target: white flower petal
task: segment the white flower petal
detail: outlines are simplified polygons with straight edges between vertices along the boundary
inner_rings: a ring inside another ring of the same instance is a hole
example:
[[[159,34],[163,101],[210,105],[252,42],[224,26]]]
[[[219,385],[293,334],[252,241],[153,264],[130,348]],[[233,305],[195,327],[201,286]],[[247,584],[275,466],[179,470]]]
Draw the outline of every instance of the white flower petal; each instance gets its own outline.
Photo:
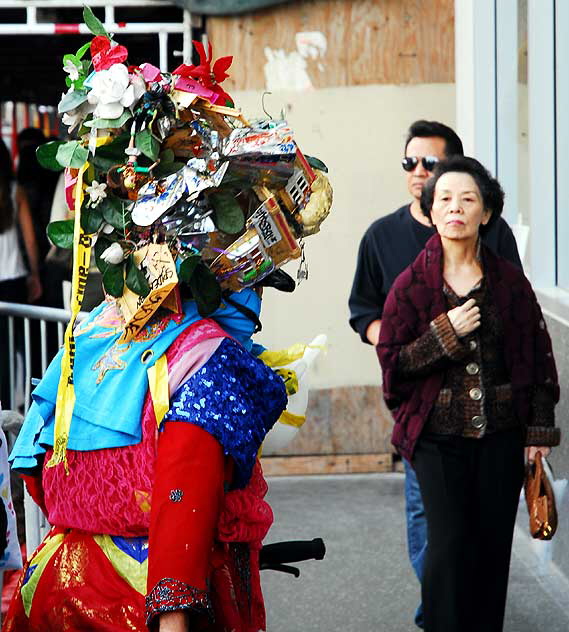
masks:
[[[110,119],[115,119],[121,116],[125,108],[119,103],[115,102],[116,103],[103,104],[105,103],[99,103],[96,108],[94,113],[97,118]]]
[[[122,262],[124,258],[124,252],[122,248],[118,242],[113,242],[108,248],[103,251],[100,258],[107,263],[116,265]]]
[[[130,107],[134,102],[134,87],[130,84],[127,89],[125,91],[121,99],[120,98],[120,103],[125,107]]]

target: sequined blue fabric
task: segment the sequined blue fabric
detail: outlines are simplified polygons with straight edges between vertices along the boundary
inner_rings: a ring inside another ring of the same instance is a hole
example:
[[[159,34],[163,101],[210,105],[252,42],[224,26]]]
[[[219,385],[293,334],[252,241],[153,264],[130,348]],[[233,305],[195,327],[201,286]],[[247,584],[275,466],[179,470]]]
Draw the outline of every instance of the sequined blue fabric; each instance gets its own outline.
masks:
[[[172,399],[170,408],[163,421],[185,421],[199,426],[215,437],[223,447],[225,452],[233,458],[235,463],[233,486],[237,488],[244,487],[249,480],[258,451],[266,434],[274,424],[286,406],[287,398],[283,381],[278,375],[233,340],[226,338],[207,362],[186,382],[177,390]]]

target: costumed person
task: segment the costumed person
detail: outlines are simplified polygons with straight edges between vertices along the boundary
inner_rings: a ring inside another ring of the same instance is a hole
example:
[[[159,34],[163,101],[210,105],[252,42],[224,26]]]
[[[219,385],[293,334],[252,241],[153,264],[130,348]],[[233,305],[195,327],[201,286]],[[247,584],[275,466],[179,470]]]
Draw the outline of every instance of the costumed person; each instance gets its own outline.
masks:
[[[27,563],[3,628],[6,632],[188,630],[255,632],[267,627],[259,578],[259,549],[273,519],[264,497],[267,488],[258,459],[264,437],[287,407],[287,390],[281,375],[256,356],[267,352],[250,340],[260,325],[261,288],[271,286],[291,291],[296,283],[279,267],[302,254],[303,237],[316,231],[329,210],[332,192],[319,160],[304,157],[285,121],[248,122],[220,86],[232,58],[216,60],[196,42],[201,64],[165,73],[149,64],[126,66],[127,49],[114,43],[91,11],[85,8],[85,21],[97,36],[75,54],[64,58],[70,89],[58,107],[66,123],[78,130],[78,140],[44,144],[37,155],[45,165],[64,164],[68,198],[76,218],[50,223],[49,236],[58,247],[73,247],[72,316],[63,347],[33,394],[33,402],[10,458],[53,527]],[[75,327],[94,239],[95,258],[103,276],[106,300]]]
[[[524,445],[530,462],[538,450],[545,456],[560,440],[560,430],[554,426],[554,407],[560,396],[550,337],[531,285],[520,269],[491,251],[480,237],[502,213],[504,194],[498,182],[473,158],[454,156],[436,164],[432,178],[423,186],[421,206],[437,230],[412,264],[396,280],[385,303],[377,351],[383,371],[384,396],[396,419],[391,441],[416,472],[426,512],[428,541],[422,585],[425,631],[430,632],[501,632],[503,624],[513,532],[524,473]]]

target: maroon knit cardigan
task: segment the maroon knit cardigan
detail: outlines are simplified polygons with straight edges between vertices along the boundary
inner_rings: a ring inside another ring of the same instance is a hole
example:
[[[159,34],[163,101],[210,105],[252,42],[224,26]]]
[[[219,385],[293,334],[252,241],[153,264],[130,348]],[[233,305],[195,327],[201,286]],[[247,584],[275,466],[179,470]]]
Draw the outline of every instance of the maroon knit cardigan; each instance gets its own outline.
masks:
[[[431,238],[413,263],[399,275],[388,294],[384,308],[377,352],[383,372],[383,391],[386,403],[393,412],[395,423],[391,441],[402,456],[410,461],[417,441],[442,386],[445,370],[444,366],[429,375],[411,379],[399,375],[397,369],[401,348],[417,339],[428,329],[432,320],[447,310],[443,289],[443,254],[440,236],[436,234]],[[504,350],[506,364],[511,377],[514,410],[523,427],[531,426],[533,386],[539,384],[550,388],[555,402],[559,401],[559,387],[550,338],[537,300],[529,282],[521,270],[497,255],[482,244],[481,249],[483,267],[488,287],[504,325]]]

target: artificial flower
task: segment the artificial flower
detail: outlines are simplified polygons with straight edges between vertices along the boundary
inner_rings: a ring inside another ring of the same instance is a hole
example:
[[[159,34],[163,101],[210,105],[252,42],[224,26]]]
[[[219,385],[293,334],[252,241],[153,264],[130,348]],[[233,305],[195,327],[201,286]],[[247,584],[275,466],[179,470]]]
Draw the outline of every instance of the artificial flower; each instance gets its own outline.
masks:
[[[103,251],[100,257],[102,260],[108,264],[119,265],[124,259],[124,252],[121,246],[118,242],[113,242],[110,246]]]
[[[105,190],[107,187],[107,183],[100,183],[95,180],[93,180],[90,186],[85,189],[87,194],[90,196],[90,202],[91,206],[97,206],[101,201],[107,197],[107,194]]]
[[[140,98],[146,89],[143,79],[137,75],[129,75],[127,67],[122,64],[113,64],[110,68],[96,72],[91,82],[92,88],[88,95],[88,101],[95,106],[94,117],[108,119],[116,119],[120,117],[125,108],[133,106]]]
[[[92,40],[90,48],[93,64],[93,66],[97,72],[108,69],[115,64],[125,61],[128,56],[128,51],[124,46],[112,44],[108,37],[102,36],[97,36]]]
[[[193,41],[195,47],[199,54],[200,62],[199,66],[181,64],[172,74],[187,78],[196,80],[202,85],[221,97],[223,101],[233,103],[232,97],[223,90],[219,84],[230,75],[225,72],[231,65],[233,58],[232,56],[220,57],[211,67],[212,57],[212,45],[208,42],[208,55],[206,55],[204,45],[198,41]]]
[[[85,119],[89,114],[93,112],[94,106],[87,101],[76,108],[63,113],[62,120],[63,124],[68,126],[68,133],[71,134]]]
[[[67,59],[64,64],[63,69],[69,76],[69,77],[73,82],[79,79],[80,68],[74,63],[72,59]]]
[[[101,228],[101,232],[104,234],[110,234],[114,231],[114,227],[110,224],[108,223],[104,223]]]

